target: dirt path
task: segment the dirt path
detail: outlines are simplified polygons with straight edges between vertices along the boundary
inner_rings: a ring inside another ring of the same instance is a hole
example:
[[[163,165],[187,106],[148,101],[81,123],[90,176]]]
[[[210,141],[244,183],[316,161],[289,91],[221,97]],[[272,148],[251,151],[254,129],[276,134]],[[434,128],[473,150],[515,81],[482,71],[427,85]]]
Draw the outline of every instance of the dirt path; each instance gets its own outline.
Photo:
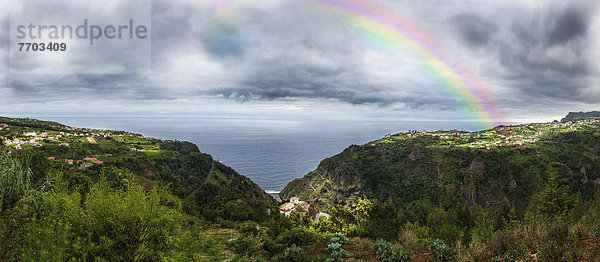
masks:
[[[208,182],[211,177],[213,173],[214,167],[214,162],[212,162],[211,168],[207,177],[203,183],[197,188],[187,196],[185,197],[184,202],[185,202],[198,191]]]
[[[328,218],[329,218],[330,215],[326,213],[320,212],[318,213],[317,213],[315,217],[315,221],[313,222],[318,223],[320,218],[321,217],[323,217],[321,216]]]
[[[95,138],[91,137],[87,137],[88,142],[91,144],[97,144],[97,140],[96,142]]]
[[[317,191],[315,187],[313,186],[312,181],[309,183],[309,185],[313,190],[315,193]],[[319,174],[319,176],[320,176],[322,180],[326,180],[325,179],[322,175]]]
[[[313,190],[314,191],[316,192],[317,191],[312,184],[312,180],[309,184],[309,185]]]

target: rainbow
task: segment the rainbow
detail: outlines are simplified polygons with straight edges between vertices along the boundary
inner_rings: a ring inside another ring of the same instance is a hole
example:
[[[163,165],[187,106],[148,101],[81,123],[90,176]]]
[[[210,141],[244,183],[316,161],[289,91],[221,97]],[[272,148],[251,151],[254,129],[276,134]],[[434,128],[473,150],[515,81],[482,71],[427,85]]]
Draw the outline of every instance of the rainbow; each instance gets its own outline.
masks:
[[[414,51],[421,61],[425,69],[458,101],[462,104],[470,118],[476,121],[483,129],[489,128],[491,124],[496,125],[508,122],[501,110],[487,90],[484,84],[475,74],[457,66],[452,66],[442,55],[442,45],[425,31],[409,20],[375,5],[357,0],[297,0],[314,9],[335,15],[341,18],[359,33],[392,48],[399,49],[409,48]],[[223,1],[217,1],[222,7]]]
[[[230,15],[232,11],[229,4],[228,6],[227,0],[211,0],[210,3],[211,12],[214,18],[215,17],[223,18]]]
[[[211,17],[211,24],[205,33],[205,39],[212,45],[219,45],[228,38],[234,36],[235,29],[233,25],[230,21],[233,10],[230,5],[228,5],[227,0],[210,0],[209,5]]]
[[[463,106],[467,111],[471,118],[475,120],[484,128],[492,124],[496,125],[508,122],[491,96],[486,90],[482,81],[477,78],[474,74],[462,68],[450,65],[443,57],[439,42],[408,20],[374,5],[352,0],[298,0],[309,4],[312,7],[341,17],[360,33],[393,48],[401,48],[408,47],[417,52],[424,66]]]

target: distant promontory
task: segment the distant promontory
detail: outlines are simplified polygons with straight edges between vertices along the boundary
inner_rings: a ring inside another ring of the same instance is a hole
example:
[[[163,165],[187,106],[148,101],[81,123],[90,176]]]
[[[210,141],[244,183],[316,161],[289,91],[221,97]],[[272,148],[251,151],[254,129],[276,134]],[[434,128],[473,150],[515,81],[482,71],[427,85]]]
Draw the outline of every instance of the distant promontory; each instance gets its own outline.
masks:
[[[561,119],[561,122],[573,121],[578,120],[593,118],[600,118],[600,111],[592,111],[590,112],[569,112],[568,114],[565,118]]]

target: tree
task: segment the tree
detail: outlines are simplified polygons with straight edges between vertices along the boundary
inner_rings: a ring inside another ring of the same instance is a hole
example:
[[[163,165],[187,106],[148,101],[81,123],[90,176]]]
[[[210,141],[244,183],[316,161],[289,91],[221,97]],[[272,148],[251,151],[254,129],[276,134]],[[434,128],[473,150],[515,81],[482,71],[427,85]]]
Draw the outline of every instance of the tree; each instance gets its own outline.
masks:
[[[369,237],[376,238],[382,238],[388,240],[393,240],[397,238],[400,226],[397,219],[397,210],[391,201],[387,201],[383,203],[379,201],[374,201],[372,206],[368,212],[368,221],[366,227],[366,231],[369,235]]]
[[[563,215],[573,208],[575,202],[574,197],[570,195],[570,190],[569,186],[560,184],[556,175],[550,175],[548,183],[545,189],[540,193],[539,198],[539,204],[540,212],[545,215],[549,217],[553,217],[559,215]]]

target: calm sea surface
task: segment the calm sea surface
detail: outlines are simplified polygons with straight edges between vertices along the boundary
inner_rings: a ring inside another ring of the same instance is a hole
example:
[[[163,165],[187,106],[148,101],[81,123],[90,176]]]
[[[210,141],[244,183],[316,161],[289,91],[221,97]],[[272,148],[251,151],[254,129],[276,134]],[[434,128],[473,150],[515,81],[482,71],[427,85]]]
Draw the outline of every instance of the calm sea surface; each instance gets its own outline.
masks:
[[[306,122],[187,118],[86,118],[40,117],[40,119],[55,121],[72,126],[129,131],[156,138],[189,141],[195,143],[202,152],[211,154],[214,158],[230,166],[243,175],[248,177],[268,192],[277,192],[284,188],[287,183],[315,169],[321,160],[339,153],[351,144],[363,144],[393,133],[410,130],[447,130],[451,129],[476,130],[478,126],[473,122],[390,122]]]

